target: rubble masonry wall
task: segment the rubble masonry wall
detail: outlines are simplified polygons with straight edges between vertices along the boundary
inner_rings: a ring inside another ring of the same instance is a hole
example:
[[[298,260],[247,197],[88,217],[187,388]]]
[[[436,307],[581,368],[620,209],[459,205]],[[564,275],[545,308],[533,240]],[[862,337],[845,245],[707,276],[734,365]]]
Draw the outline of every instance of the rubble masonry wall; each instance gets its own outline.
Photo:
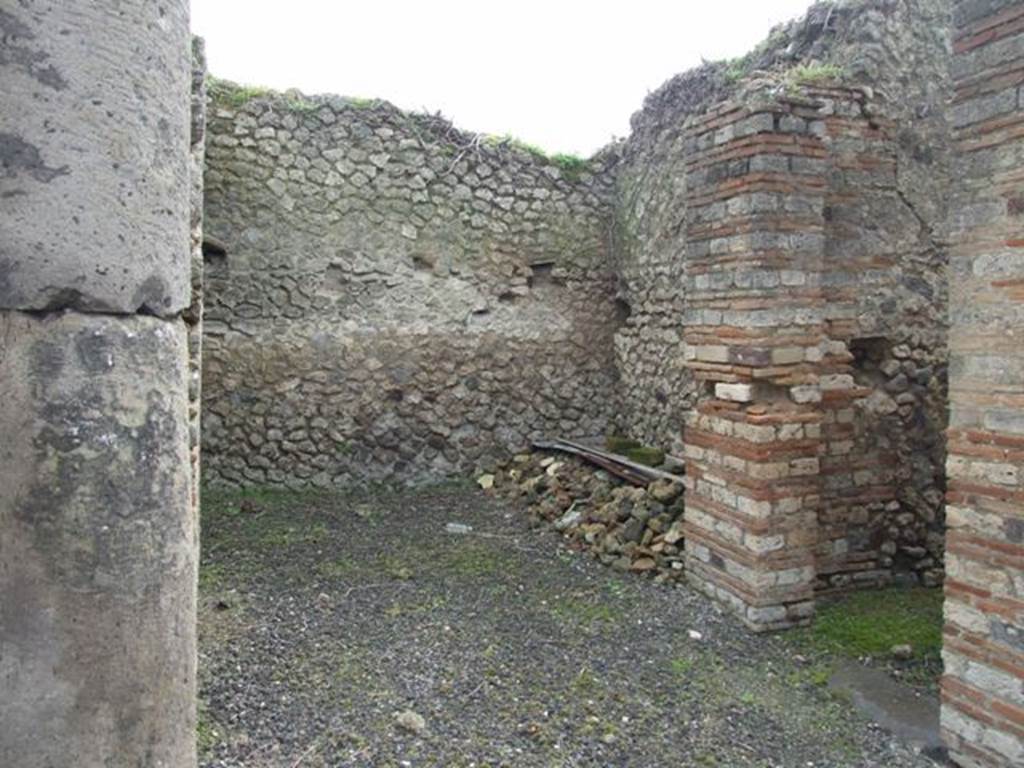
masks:
[[[204,468],[210,483],[229,485],[331,486],[370,481],[421,482],[470,471],[524,446],[534,437],[557,435],[581,437],[604,434],[615,408],[612,333],[619,320],[609,256],[611,185],[604,167],[615,158],[558,162],[514,143],[461,133],[436,116],[406,114],[384,103],[290,94],[263,94],[221,84],[212,89],[206,171],[206,230],[215,245],[207,252],[204,357]]]

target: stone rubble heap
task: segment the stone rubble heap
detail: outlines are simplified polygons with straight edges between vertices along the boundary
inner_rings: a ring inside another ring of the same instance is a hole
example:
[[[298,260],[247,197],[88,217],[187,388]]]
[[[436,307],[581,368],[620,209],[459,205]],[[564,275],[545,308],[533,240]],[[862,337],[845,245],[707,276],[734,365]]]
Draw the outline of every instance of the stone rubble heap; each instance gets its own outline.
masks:
[[[549,526],[563,535],[574,549],[591,552],[596,559],[618,570],[651,575],[657,583],[683,579],[683,485],[666,479],[653,482],[645,488],[632,486],[578,458],[534,452],[519,454],[493,472],[480,478],[480,484],[491,492],[511,499],[525,501],[532,524]]]

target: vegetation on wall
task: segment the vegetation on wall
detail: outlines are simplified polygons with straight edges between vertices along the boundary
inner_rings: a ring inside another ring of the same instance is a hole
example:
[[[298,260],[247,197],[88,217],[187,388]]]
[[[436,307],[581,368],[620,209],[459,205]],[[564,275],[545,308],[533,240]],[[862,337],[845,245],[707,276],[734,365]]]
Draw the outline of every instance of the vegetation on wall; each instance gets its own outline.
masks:
[[[264,86],[241,84],[207,75],[207,92],[214,101],[236,108],[242,107],[255,99],[272,99],[283,102],[286,109],[296,112],[307,112],[317,110],[321,105],[318,101],[308,98],[296,89],[290,89],[283,93]],[[376,99],[345,97],[345,101],[354,108],[359,109],[373,108],[381,102]]]
[[[840,65],[817,63],[810,63],[795,67],[787,72],[787,78],[790,83],[795,84],[807,83],[812,84],[820,84],[843,79],[844,69]]]

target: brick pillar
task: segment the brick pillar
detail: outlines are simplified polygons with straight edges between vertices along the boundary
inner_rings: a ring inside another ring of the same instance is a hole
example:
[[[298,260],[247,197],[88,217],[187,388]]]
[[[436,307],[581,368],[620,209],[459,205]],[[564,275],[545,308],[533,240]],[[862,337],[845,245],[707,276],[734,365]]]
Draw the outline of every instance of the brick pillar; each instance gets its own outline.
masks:
[[[894,481],[898,462],[881,418],[861,401],[873,394],[878,382],[857,383],[851,341],[883,332],[892,322],[906,325],[907,317],[883,317],[876,301],[892,292],[893,276],[905,256],[897,250],[900,241],[894,236],[881,248],[878,237],[866,237],[863,221],[874,221],[874,212],[883,207],[901,211],[904,205],[898,198],[892,122],[880,116],[863,89],[811,84],[804,92],[821,101],[829,180],[825,203],[830,213],[826,227],[827,244],[823,285],[826,332],[829,338],[822,361],[822,441],[820,483],[822,497],[816,552],[816,594],[889,583],[891,559],[881,548],[886,519],[900,510]]]
[[[966,0],[954,4],[954,57],[955,97],[951,115],[956,139],[955,186],[951,200],[950,337],[950,424],[948,432],[948,472],[944,676],[942,683],[942,732],[953,757],[961,766],[1006,768],[1024,765],[1024,225],[1024,115],[1022,93],[1024,54],[1024,3],[995,0]]]
[[[189,51],[188,0],[80,2],[6,2],[0,12],[0,94],[0,511],[0,765],[22,768],[65,766],[188,768],[195,765],[196,604],[197,537],[190,458],[188,328],[183,316],[190,303]]]
[[[724,105],[694,121],[688,128],[688,223],[685,334],[687,364],[706,388],[706,396],[686,421],[687,500],[685,516],[687,573],[694,586],[730,605],[754,631],[778,629],[808,622],[813,614],[814,550],[820,501],[821,392],[819,382],[826,345],[822,325],[821,276],[824,248],[824,171],[823,126],[812,101],[780,100],[756,106]]]

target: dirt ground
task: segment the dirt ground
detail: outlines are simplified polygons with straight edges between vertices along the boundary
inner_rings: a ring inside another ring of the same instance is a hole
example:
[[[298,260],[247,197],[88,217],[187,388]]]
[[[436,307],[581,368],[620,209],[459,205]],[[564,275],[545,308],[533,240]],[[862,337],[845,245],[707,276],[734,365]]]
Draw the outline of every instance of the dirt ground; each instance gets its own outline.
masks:
[[[619,574],[563,547],[557,534],[527,528],[525,511],[461,485],[411,491],[350,494],[205,494],[203,516],[203,560],[200,577],[200,764],[205,767],[445,766],[454,768],[512,766],[794,766],[933,766],[931,761],[855,711],[846,699],[826,686],[831,656],[807,642],[807,632],[755,637],[703,597],[683,586],[660,586],[632,574]],[[451,523],[472,527],[469,533],[449,530]]]

